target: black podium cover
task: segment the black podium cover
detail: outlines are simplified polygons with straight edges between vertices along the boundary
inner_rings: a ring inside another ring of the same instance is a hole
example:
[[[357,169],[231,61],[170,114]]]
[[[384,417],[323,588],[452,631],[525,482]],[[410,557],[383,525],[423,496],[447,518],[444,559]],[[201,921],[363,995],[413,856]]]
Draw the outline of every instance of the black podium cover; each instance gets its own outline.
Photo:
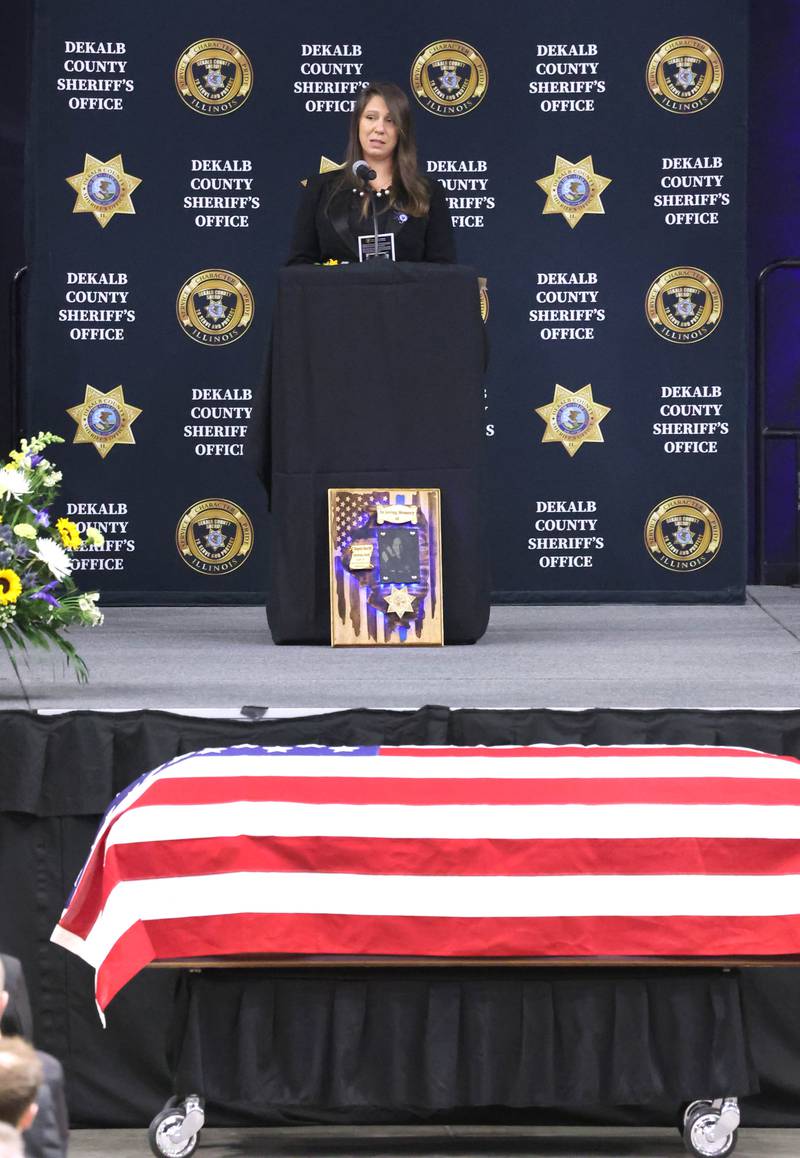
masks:
[[[275,643],[322,643],[330,640],[327,526],[328,487],[439,487],[442,494],[442,536],[445,643],[472,643],[485,632],[489,611],[488,560],[483,538],[484,454],[482,383],[485,343],[475,271],[466,267],[378,261],[337,267],[297,266],[281,270],[266,387],[254,410],[248,451],[271,495],[271,559],[267,614]]]

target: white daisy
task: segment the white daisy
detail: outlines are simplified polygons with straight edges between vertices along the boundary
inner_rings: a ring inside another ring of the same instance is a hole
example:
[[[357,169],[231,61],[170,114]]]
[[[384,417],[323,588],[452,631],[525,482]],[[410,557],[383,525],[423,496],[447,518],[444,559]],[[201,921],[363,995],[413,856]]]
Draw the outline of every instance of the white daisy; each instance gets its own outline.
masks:
[[[54,578],[60,581],[69,573],[72,567],[72,563],[66,551],[52,539],[46,538],[39,538],[33,554],[46,565]]]
[[[15,498],[18,498],[30,491],[30,482],[22,471],[12,468],[0,469],[0,496],[7,495],[11,495]]]

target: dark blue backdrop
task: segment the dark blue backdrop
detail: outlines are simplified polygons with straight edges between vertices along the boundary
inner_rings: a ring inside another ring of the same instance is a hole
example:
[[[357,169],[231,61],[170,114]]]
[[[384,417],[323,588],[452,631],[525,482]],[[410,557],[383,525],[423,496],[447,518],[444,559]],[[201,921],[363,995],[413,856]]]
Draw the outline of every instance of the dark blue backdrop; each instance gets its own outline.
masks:
[[[304,63],[326,59],[302,45],[360,45],[364,77],[407,79],[417,53],[442,36],[472,44],[486,60],[490,81],[484,101],[463,117],[438,117],[416,107],[421,158],[431,162],[478,165],[463,176],[488,181],[486,189],[450,190],[452,196],[489,195],[481,227],[456,230],[460,258],[488,278],[492,361],[487,380],[487,434],[493,471],[491,506],[494,588],[499,599],[741,599],[745,580],[746,390],[745,194],[747,71],[747,4],[705,0],[692,9],[691,27],[675,19],[674,4],[619,0],[613,18],[585,0],[567,0],[559,6],[507,3],[501,19],[473,0],[455,11],[440,3],[366,24],[360,8],[308,2],[277,10],[245,2],[222,17],[211,2],[119,10],[88,0],[79,9],[38,0],[28,181],[32,274],[27,370],[28,425],[51,427],[71,440],[61,455],[71,516],[106,524],[107,548],[88,561],[98,568],[83,578],[112,598],[152,601],[252,598],[264,584],[267,521],[264,500],[236,457],[199,457],[196,438],[186,436],[197,391],[258,389],[276,269],[283,258],[300,177],[343,150],[345,112],[309,112],[295,88]],[[197,115],[178,99],[172,75],[180,52],[210,32],[239,44],[253,61],[253,93],[237,112],[218,118]],[[207,268],[231,269],[247,282],[255,298],[255,321],[244,336],[226,349],[207,349],[182,335],[174,312],[183,281]],[[719,99],[697,114],[676,116],[659,107],[645,89],[646,61],[662,42],[688,33],[708,40],[721,54],[726,75]],[[645,319],[645,295],[653,279],[676,265],[705,269],[721,287],[725,307],[719,326],[701,343],[684,347],[659,338]],[[174,545],[182,512],[211,496],[241,505],[255,525],[255,547],[246,564],[228,575],[200,575],[186,567]],[[707,567],[687,573],[665,570],[649,557],[643,534],[649,511],[676,494],[696,497],[718,512],[723,545]],[[246,229],[200,227],[184,204],[198,159],[247,159],[259,204]],[[67,307],[68,273],[125,272],[126,305],[136,310],[122,343],[74,339],[58,312]],[[731,197],[715,225],[669,225],[653,198],[665,194],[661,178],[687,175],[663,164],[671,157],[721,158],[722,189]],[[543,279],[554,273],[592,275],[603,315],[590,340],[543,338],[544,323],[529,321]],[[118,154],[142,184],[133,194],[135,216],[117,216],[102,230],[89,213],[72,214],[75,195],[65,179],[82,170],[86,152],[105,161]],[[597,172],[612,179],[602,198],[606,213],[586,217],[572,230],[559,215],[541,215],[545,197],[535,182],[552,172],[557,154],[575,162],[591,154]],[[135,446],[116,446],[102,460],[91,445],[71,445],[76,423],[64,412],[82,402],[87,383],[104,392],[122,384],[126,401],[143,411],[133,427]],[[544,424],[534,411],[552,401],[556,384],[576,390],[588,384],[609,413],[602,425],[604,443],[585,445],[571,458],[559,444],[541,444]],[[87,77],[65,62],[120,59],[71,44],[124,43],[125,78],[134,81],[119,110],[72,108],[60,80]],[[603,82],[590,111],[545,111],[530,84],[566,76],[537,72],[537,65],[577,61]],[[653,434],[658,421],[701,422],[708,417],[727,422],[714,453],[669,453],[670,437]],[[719,415],[661,415],[665,389],[708,388]],[[545,55],[544,45],[576,45],[578,55]],[[454,216],[473,210],[454,202]]]
[[[800,186],[800,99],[793,85],[788,92],[784,79],[795,70],[800,38],[800,4],[795,0],[779,0],[775,4],[754,6],[752,19],[750,129],[748,197],[748,267],[751,286],[762,268],[781,259],[800,257],[800,199],[794,193]],[[781,271],[772,275],[766,284],[768,422],[772,425],[794,426],[800,424],[800,329],[796,323],[800,306],[800,271]],[[795,442],[770,442],[767,448],[766,537],[766,582],[797,582],[800,577],[798,542],[798,462]]]

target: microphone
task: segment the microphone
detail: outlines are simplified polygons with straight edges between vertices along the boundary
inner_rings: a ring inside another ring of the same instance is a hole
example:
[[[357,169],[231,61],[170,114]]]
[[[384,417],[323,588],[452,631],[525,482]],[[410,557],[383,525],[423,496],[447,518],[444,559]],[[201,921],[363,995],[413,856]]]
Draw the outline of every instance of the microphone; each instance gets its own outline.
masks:
[[[356,177],[368,182],[375,179],[377,175],[375,171],[371,169],[367,162],[361,159],[352,164],[352,171]]]

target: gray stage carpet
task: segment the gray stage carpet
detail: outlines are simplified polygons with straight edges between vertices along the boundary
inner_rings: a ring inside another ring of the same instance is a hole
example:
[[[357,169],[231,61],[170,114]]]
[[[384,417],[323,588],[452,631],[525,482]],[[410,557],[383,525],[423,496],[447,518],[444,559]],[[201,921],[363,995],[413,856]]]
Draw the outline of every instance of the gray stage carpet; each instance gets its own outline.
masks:
[[[455,1128],[351,1129],[339,1127],[335,1129],[203,1130],[195,1158],[390,1158],[577,1158],[680,1158],[687,1155],[677,1132],[662,1129],[556,1128],[520,1129]],[[150,1153],[145,1132],[138,1130],[73,1131],[70,1146],[70,1158],[139,1158]],[[800,1150],[800,1130],[742,1130],[736,1151],[737,1158],[796,1158]]]
[[[359,707],[413,708],[432,702],[453,707],[735,707],[792,708],[800,706],[800,590],[780,587],[752,587],[744,605],[549,605],[493,607],[488,634],[477,645],[431,649],[339,649],[272,645],[261,607],[110,608],[102,628],[75,632],[72,639],[90,667],[90,684],[80,688],[58,659],[37,653],[21,672],[32,707],[40,709],[99,708],[149,708],[236,712],[245,704],[265,706],[277,711]],[[0,652],[0,707],[26,707],[24,699],[4,652]]]

